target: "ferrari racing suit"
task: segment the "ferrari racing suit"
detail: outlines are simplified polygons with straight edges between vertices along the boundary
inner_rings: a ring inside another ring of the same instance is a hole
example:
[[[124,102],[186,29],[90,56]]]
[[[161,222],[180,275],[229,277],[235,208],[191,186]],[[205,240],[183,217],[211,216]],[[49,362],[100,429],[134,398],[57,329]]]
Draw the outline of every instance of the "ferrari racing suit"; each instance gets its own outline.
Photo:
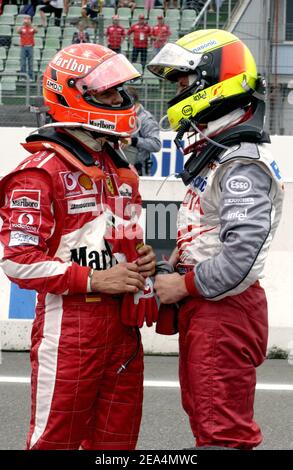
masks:
[[[38,298],[32,332],[31,362],[32,366],[32,404],[30,429],[27,441],[27,449],[135,449],[141,418],[143,387],[143,356],[142,347],[134,328],[123,326],[119,314],[121,297],[89,292],[89,273],[91,269],[104,270],[115,264],[106,235],[108,224],[129,224],[134,210],[140,207],[137,177],[131,170],[118,168],[110,157],[111,144],[101,146],[88,132],[75,130],[66,139],[66,146],[61,143],[65,132],[54,141],[58,132],[47,137],[41,136],[23,146],[31,153],[15,170],[1,181],[1,216],[3,220],[1,239],[4,249],[1,266],[8,277],[21,288],[37,290]],[[126,371],[117,374],[118,368],[137,352]],[[83,156],[83,161],[76,156],[77,149]],[[67,145],[71,138],[72,144],[71,152]]]

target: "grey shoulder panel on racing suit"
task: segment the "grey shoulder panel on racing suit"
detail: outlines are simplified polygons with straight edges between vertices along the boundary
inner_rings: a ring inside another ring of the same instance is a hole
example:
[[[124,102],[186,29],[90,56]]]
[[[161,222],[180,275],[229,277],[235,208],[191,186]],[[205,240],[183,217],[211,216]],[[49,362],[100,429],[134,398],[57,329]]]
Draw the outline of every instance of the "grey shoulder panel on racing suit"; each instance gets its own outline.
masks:
[[[229,150],[224,151],[219,158],[219,163],[222,164],[226,163],[228,161],[235,159],[239,159],[240,154],[241,155],[241,159],[252,160],[259,160],[260,158],[258,147],[255,143],[243,142],[242,143],[229,148],[227,149]]]
[[[220,181],[219,214],[221,227],[219,236],[222,244],[220,252],[213,257],[197,264],[195,268],[195,279],[197,288],[204,297],[211,299],[239,293],[239,288],[236,292],[232,291],[243,283],[242,291],[257,280],[263,268],[263,262],[258,263],[257,259],[270,233],[272,204],[270,193],[272,179],[262,168],[258,163],[239,163],[239,152],[238,161],[228,167]]]

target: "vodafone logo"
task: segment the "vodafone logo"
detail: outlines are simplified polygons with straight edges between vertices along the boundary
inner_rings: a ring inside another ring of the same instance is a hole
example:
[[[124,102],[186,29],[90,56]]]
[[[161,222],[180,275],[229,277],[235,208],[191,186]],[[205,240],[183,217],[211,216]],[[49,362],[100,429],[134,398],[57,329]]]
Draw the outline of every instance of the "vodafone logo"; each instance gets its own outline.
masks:
[[[32,225],[34,222],[34,218],[32,214],[24,213],[25,214],[21,214],[18,219],[18,223],[23,224],[23,223],[28,225]]]
[[[70,173],[64,175],[64,180],[65,186],[68,191],[70,191],[74,190],[77,186],[77,180],[74,174]]]
[[[38,233],[39,230],[41,217],[40,213],[33,213],[35,214],[24,212],[22,213],[16,212],[11,215],[13,216],[12,217],[10,223],[10,227],[13,229],[21,230],[26,232],[37,233]]]
[[[133,129],[136,127],[136,117],[134,116],[130,116],[129,119],[129,126],[132,130]]]

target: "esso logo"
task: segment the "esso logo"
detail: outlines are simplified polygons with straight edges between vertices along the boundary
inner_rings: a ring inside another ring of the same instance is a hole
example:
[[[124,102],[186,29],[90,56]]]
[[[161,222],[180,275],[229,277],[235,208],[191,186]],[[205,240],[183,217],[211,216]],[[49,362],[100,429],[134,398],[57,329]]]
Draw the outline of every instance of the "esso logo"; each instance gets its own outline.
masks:
[[[235,194],[244,194],[250,191],[252,187],[252,184],[250,180],[246,177],[241,175],[237,175],[228,179],[226,183],[226,187],[229,192]]]

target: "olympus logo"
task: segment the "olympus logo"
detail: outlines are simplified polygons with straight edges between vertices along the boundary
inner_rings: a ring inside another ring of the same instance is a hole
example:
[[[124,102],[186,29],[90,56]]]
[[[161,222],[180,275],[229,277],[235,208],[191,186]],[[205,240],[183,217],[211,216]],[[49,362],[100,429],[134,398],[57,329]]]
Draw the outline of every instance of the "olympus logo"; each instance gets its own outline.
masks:
[[[101,120],[90,120],[90,124],[95,126],[96,127],[100,128],[98,129],[111,130],[115,130],[116,128],[115,124],[109,121]]]
[[[228,179],[226,183],[226,187],[229,192],[235,194],[242,194],[246,193],[250,191],[252,187],[252,184],[250,180],[246,177],[241,175],[237,175]]]

